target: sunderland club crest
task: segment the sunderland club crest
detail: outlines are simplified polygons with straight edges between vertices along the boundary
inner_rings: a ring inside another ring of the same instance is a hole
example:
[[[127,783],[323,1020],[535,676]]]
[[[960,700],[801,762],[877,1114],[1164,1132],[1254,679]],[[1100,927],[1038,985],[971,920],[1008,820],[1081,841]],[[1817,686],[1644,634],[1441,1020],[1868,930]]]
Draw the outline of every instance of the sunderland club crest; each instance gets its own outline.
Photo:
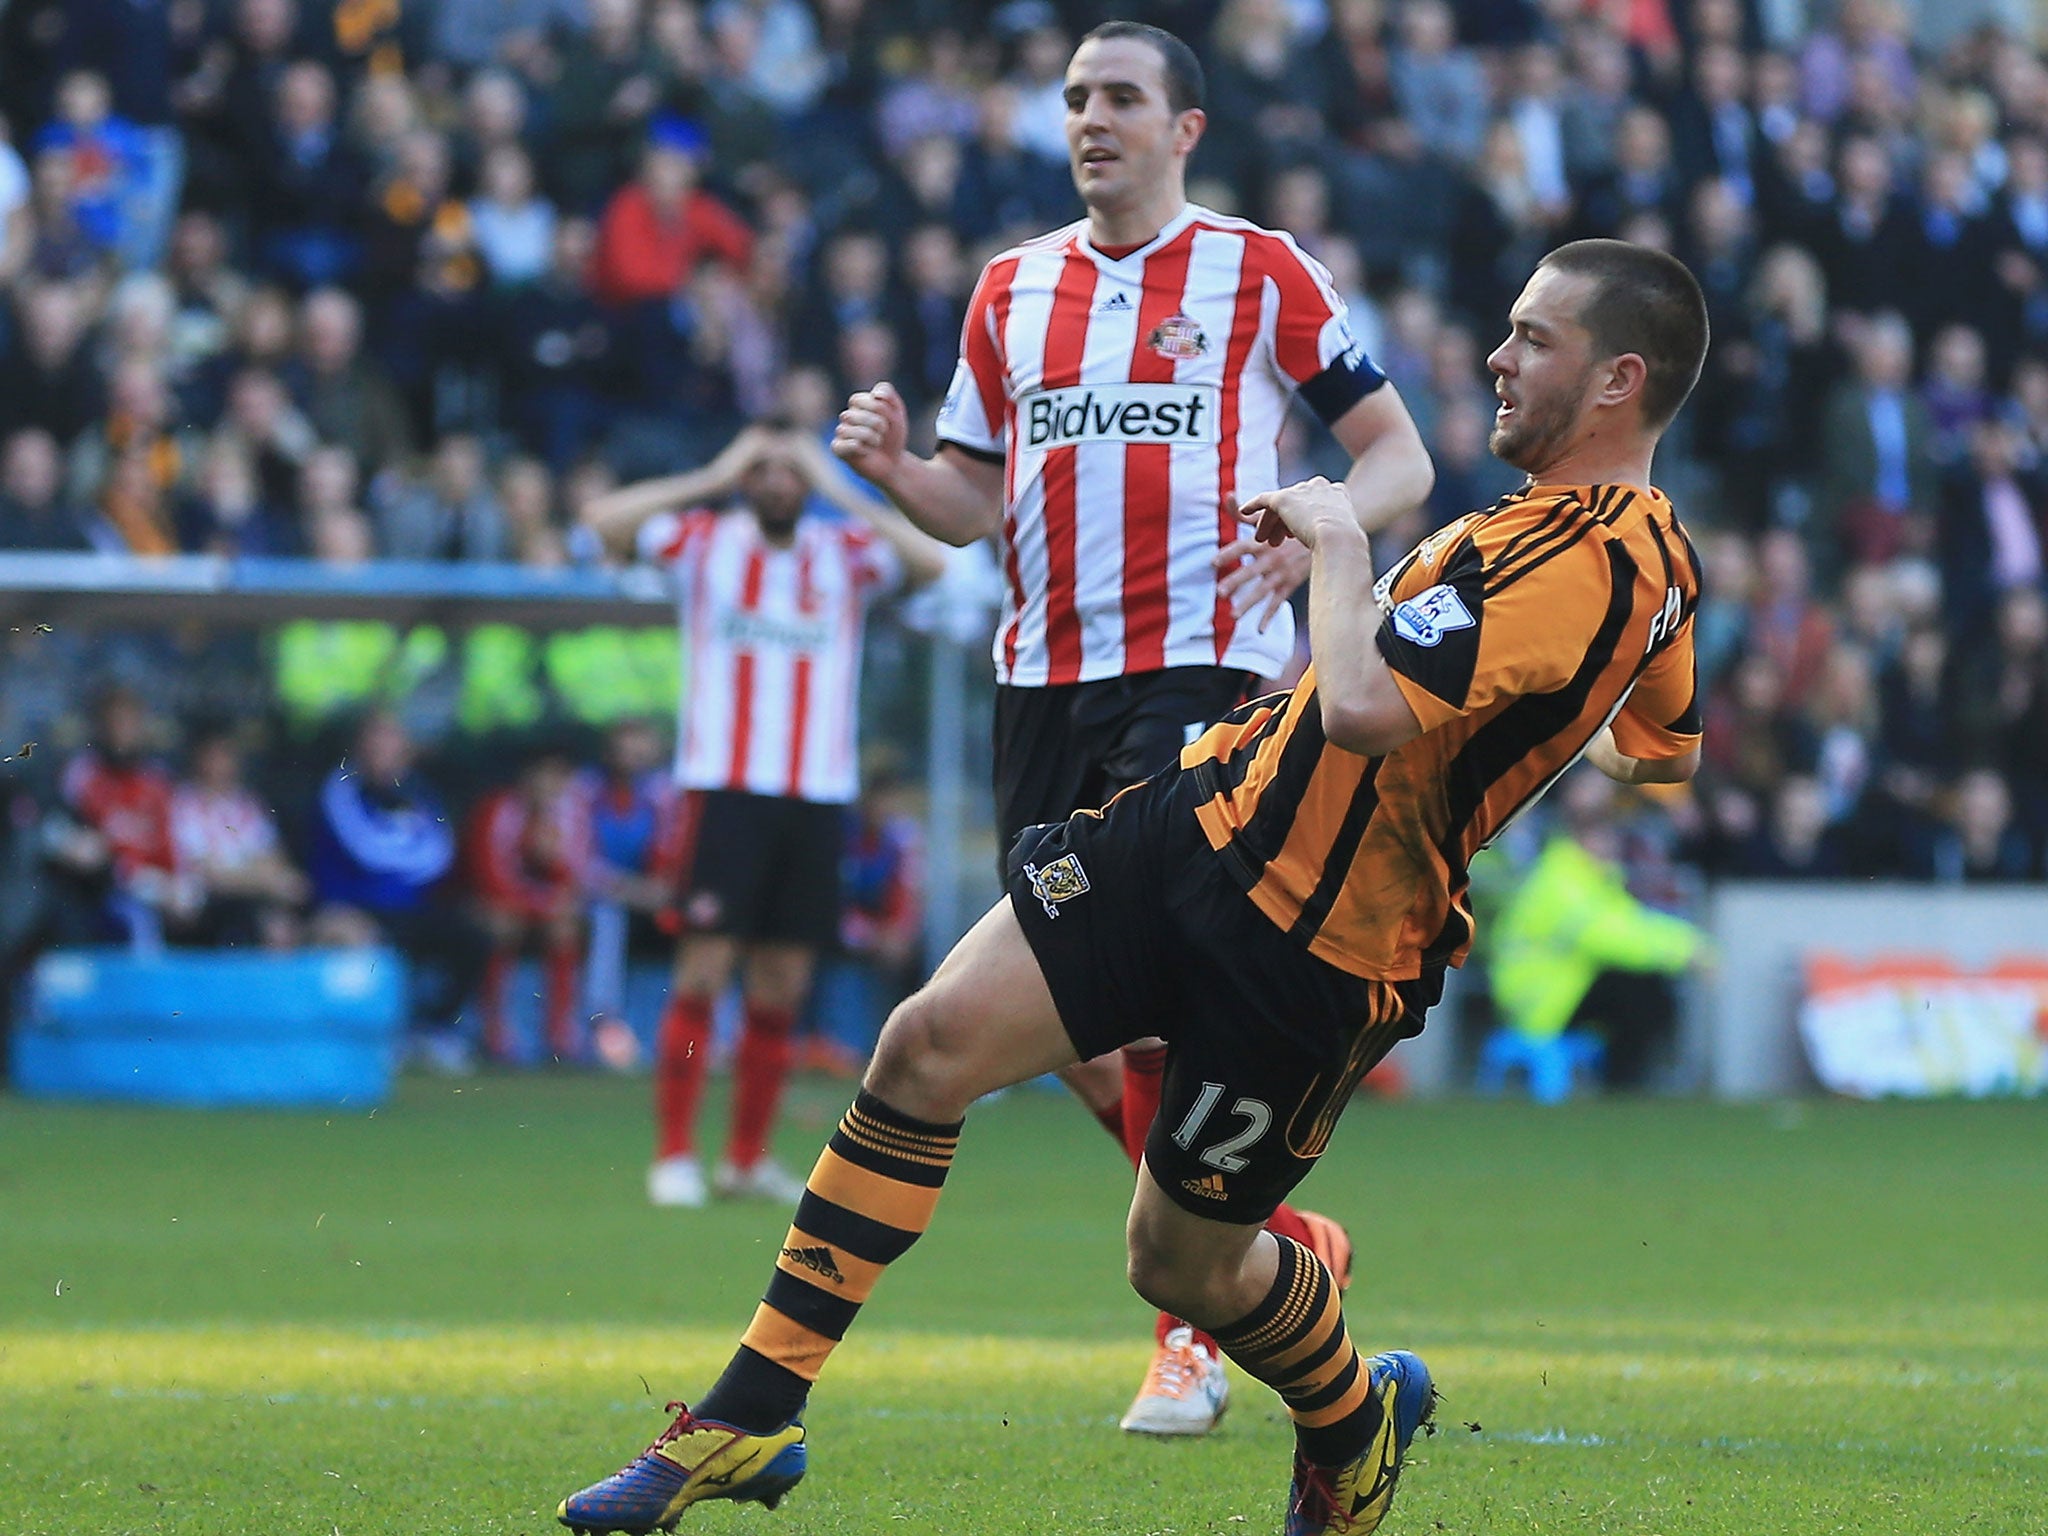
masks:
[[[1177,313],[1158,324],[1147,337],[1147,344],[1157,355],[1178,361],[1198,357],[1206,353],[1209,344],[1206,335],[1196,321],[1184,314]]]

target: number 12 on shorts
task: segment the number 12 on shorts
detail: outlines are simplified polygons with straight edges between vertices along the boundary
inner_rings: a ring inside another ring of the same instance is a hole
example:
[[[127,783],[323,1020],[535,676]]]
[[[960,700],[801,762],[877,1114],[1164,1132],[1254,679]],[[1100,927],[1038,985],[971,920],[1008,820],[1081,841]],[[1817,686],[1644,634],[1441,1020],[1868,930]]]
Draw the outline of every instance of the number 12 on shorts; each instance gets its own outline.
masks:
[[[1238,1154],[1260,1139],[1271,1126],[1272,1110],[1263,1100],[1241,1096],[1232,1104],[1230,1112],[1245,1122],[1235,1133],[1207,1147],[1197,1155],[1202,1163],[1226,1173],[1240,1172],[1249,1161]],[[1214,1082],[1204,1082],[1196,1099],[1173,1136],[1174,1143],[1184,1151],[1190,1149],[1225,1093],[1225,1085]]]

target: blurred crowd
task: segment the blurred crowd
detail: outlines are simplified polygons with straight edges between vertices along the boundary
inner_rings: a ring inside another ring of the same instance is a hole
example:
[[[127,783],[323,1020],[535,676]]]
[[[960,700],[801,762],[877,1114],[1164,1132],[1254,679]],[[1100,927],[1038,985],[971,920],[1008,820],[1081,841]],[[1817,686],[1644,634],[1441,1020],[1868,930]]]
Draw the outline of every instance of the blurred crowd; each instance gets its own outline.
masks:
[[[653,722],[628,717],[597,738],[534,738],[517,756],[516,771],[475,781],[470,792],[423,752],[395,712],[373,708],[358,721],[323,772],[261,760],[250,773],[249,731],[222,721],[176,732],[140,695],[117,684],[93,701],[89,740],[62,762],[49,804],[14,789],[0,806],[0,888],[8,892],[0,953],[11,956],[51,946],[118,944],[146,954],[167,946],[392,947],[413,961],[416,1040],[443,1066],[465,1064],[476,1049],[494,1061],[632,1065],[655,1021],[649,1008],[629,1006],[630,973],[652,975],[656,1006],[682,924],[677,907],[695,819],[669,773],[670,742]],[[920,824],[901,780],[886,760],[873,763],[862,799],[845,810],[839,946],[825,957],[810,1049],[813,1065],[848,1068],[863,1056],[889,1005],[910,987],[922,947],[919,889]],[[515,983],[524,961],[538,979]]]
[[[763,412],[821,430],[844,391],[891,377],[927,421],[951,373],[967,290],[991,251],[1079,215],[1065,166],[1060,77],[1075,37],[1113,10],[1187,36],[1208,67],[1210,124],[1190,181],[1197,200],[1289,229],[1327,266],[1437,457],[1438,483],[1423,517],[1380,541],[1389,550],[1515,484],[1485,448],[1492,403],[1483,361],[1535,257],[1567,237],[1608,234],[1674,249],[1702,278],[1716,334],[1706,376],[1659,461],[1709,571],[1698,627],[1709,761],[1695,789],[1662,802],[1640,835],[1666,859],[1711,873],[1774,877],[2042,878],[2048,842],[2048,76],[2030,8],[1979,0],[1910,8],[1892,0],[1033,0],[339,0],[11,0],[0,12],[0,288],[0,545],[28,548],[521,563],[544,568],[602,558],[577,529],[578,506],[613,482],[697,465]],[[1323,468],[1329,447],[1304,420],[1289,431],[1290,468]],[[350,652],[370,672],[407,668],[406,636]],[[302,636],[324,665],[339,639]]]

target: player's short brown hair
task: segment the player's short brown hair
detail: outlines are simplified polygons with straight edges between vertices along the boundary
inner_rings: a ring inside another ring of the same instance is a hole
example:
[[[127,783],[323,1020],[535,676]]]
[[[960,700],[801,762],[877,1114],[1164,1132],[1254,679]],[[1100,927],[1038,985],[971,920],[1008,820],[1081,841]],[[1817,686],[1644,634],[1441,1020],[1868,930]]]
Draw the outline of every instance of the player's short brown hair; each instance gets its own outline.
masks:
[[[1169,108],[1175,114],[1205,106],[1205,77],[1201,63],[1190,46],[1176,35],[1156,26],[1128,20],[1111,20],[1098,25],[1082,37],[1081,43],[1099,40],[1134,39],[1151,46],[1160,56]]]
[[[1642,394],[1644,423],[1659,431],[1676,415],[1699,378],[1709,342],[1709,323],[1704,297],[1695,277],[1679,259],[1654,248],[1611,239],[1587,239],[1564,245],[1544,256],[1540,266],[1593,279],[1594,289],[1578,317],[1591,336],[1596,353],[1611,357],[1633,352],[1645,360],[1646,376]]]

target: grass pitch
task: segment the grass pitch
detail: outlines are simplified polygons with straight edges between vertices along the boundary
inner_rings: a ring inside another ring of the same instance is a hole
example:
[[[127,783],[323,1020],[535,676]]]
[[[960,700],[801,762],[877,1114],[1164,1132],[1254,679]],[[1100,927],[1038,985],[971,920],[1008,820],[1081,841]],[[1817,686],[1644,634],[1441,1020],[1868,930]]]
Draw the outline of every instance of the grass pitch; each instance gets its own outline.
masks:
[[[655,1213],[641,1198],[647,1122],[644,1082],[488,1078],[461,1084],[413,1080],[377,1115],[190,1113],[0,1101],[0,1536],[546,1533],[559,1495],[618,1466],[661,1428],[661,1400],[703,1390],[763,1287],[786,1214],[756,1206]],[[2048,1106],[1785,1105],[1745,1108],[1653,1102],[1567,1106],[1356,1104],[1303,1198],[1350,1223],[1361,1253],[1349,1311],[1361,1345],[1422,1351],[1445,1389],[1441,1434],[1419,1444],[1388,1532],[2048,1533]],[[746,1533],[1179,1533],[1277,1530],[1290,1436],[1272,1397],[1241,1377],[1225,1429],[1205,1444],[1145,1443],[1113,1428],[1147,1358],[1149,1320],[1121,1283],[1120,1221],[1129,1183],[1101,1134],[1062,1097],[1025,1090],[976,1111],[932,1235],[890,1275],[815,1396],[812,1475],[778,1513],[711,1505],[684,1528]],[[781,1150],[802,1167],[848,1096],[841,1085],[800,1082]]]

